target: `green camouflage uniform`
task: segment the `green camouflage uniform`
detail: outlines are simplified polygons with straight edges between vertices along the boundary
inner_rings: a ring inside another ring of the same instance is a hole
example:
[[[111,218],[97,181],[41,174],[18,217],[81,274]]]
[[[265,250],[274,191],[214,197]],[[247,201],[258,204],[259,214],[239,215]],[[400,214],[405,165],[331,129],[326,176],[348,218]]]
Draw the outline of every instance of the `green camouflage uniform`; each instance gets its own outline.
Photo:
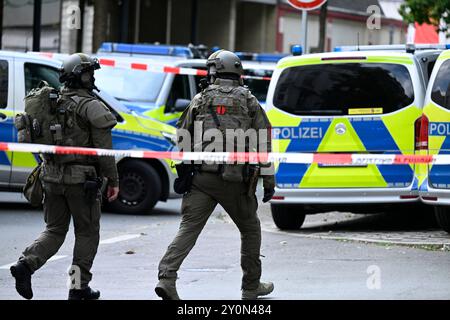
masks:
[[[248,195],[248,185],[237,175],[233,178],[225,180],[223,172],[242,172],[242,165],[224,165],[220,171],[218,164],[202,164],[200,172],[195,174],[191,191],[183,196],[181,212],[182,219],[178,233],[159,264],[159,278],[176,279],[178,271],[183,261],[193,247],[199,235],[217,204],[222,206],[237,226],[241,234],[241,265],[243,272],[242,289],[254,290],[258,287],[261,275],[261,264],[260,257],[261,235],[260,221],[257,216],[257,200],[255,194]],[[205,130],[217,127],[212,114],[208,110],[209,105],[215,109],[220,106],[225,108],[225,115],[218,114],[222,129],[234,128],[251,129],[270,129],[270,123],[264,111],[249,90],[239,85],[239,81],[224,79],[217,79],[215,83],[196,96],[181,117],[177,125],[178,129],[187,129],[193,138],[194,121],[202,121]],[[264,188],[274,188],[274,175],[263,176]],[[258,142],[266,145],[266,151],[271,152],[270,139]]]
[[[44,161],[41,177],[44,187],[44,210],[46,229],[33,244],[26,248],[19,260],[25,263],[33,273],[45,264],[48,259],[55,255],[63,243],[69,228],[71,217],[73,217],[75,233],[75,244],[72,264],[80,269],[81,275],[81,288],[86,288],[92,277],[90,270],[98,248],[101,210],[101,195],[99,191],[90,204],[86,199],[84,184],[87,178],[104,177],[108,178],[108,185],[112,187],[118,186],[118,175],[114,157],[93,157],[74,155],[43,155]],[[64,123],[63,138],[60,145],[112,149],[111,129],[116,125],[116,119],[102,102],[97,100],[89,90],[62,88],[62,103],[67,113],[62,121]]]

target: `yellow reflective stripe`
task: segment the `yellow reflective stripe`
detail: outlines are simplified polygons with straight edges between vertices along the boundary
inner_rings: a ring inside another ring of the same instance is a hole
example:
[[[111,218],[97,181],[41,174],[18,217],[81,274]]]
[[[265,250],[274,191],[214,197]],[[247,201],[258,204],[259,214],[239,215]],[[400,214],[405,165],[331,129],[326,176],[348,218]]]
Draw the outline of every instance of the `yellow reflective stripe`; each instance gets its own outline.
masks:
[[[131,133],[135,132],[136,133],[144,133],[153,136],[162,137],[161,131],[163,131],[175,134],[177,130],[173,126],[151,119],[143,117],[137,117],[131,114],[121,113],[121,116],[124,118],[125,122],[117,124],[115,128],[121,130],[128,131]]]
[[[394,141],[397,145],[402,154],[414,154],[415,150],[415,122],[422,114],[422,110],[415,106],[410,106],[398,112],[390,114],[385,115],[381,117],[383,122],[390,134]],[[410,164],[411,169],[415,170],[415,164]]]
[[[442,52],[438,59],[438,61],[440,61],[450,59],[450,50],[445,50],[447,51]]]
[[[269,119],[272,126],[273,127],[286,127],[284,126],[292,127],[296,127],[300,125],[302,119],[299,117],[294,116],[287,113],[285,113],[280,110],[276,108],[272,108],[266,112],[267,115]]]
[[[177,119],[181,116],[182,112],[170,113],[165,113],[165,107],[164,105],[145,112],[143,114],[148,117],[164,122],[170,121],[176,119]]]
[[[272,108],[266,113],[270,121],[272,127],[299,127],[302,119],[300,117],[296,117],[283,112],[275,108]],[[285,153],[292,139],[272,139],[272,151],[276,152]],[[275,162],[274,166],[276,172],[280,166],[279,162]]]
[[[396,64],[411,65],[414,63],[412,58],[404,57],[376,56],[369,56],[365,59],[357,60],[356,59],[342,60],[322,60],[322,57],[317,57],[311,58],[307,57],[288,60],[278,65],[277,68],[280,69],[292,67],[308,65],[325,64],[353,63],[385,63]],[[351,56],[351,53],[348,54]]]
[[[37,166],[38,163],[37,163],[36,159],[32,153],[28,153],[14,152],[13,160],[11,163],[13,167],[33,168]]]
[[[350,122],[348,118],[335,118],[330,125],[328,130],[322,140],[317,150],[319,152],[348,152],[367,151],[357,134]],[[335,127],[339,124],[344,124],[346,128],[346,132],[340,135],[336,133]]]
[[[301,188],[355,188],[355,186],[363,188],[377,187],[384,188],[388,186],[386,182],[383,178],[376,165],[369,165],[364,168],[353,167],[323,168],[318,167],[318,164],[312,164],[308,169],[303,178],[299,186]]]
[[[414,174],[415,172],[415,176],[418,180],[418,186],[420,187],[427,178],[428,176],[428,165],[426,164],[416,164]],[[426,150],[419,150],[415,152],[418,155],[428,155],[428,151]]]

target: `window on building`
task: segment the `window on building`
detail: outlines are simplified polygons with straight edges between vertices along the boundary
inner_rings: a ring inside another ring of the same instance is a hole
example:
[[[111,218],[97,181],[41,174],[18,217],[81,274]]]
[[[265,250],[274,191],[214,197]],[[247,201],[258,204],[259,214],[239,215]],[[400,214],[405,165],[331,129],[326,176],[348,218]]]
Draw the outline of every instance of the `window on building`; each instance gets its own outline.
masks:
[[[6,108],[8,103],[8,86],[9,82],[8,79],[9,75],[8,70],[8,61],[4,60],[0,60],[0,108]]]

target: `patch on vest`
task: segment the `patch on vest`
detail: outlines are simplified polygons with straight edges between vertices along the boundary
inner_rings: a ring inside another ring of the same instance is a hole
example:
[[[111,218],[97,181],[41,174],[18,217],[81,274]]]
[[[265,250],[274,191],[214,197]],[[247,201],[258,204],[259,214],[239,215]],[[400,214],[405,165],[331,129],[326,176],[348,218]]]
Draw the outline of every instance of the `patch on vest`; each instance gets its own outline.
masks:
[[[224,115],[226,112],[227,111],[225,106],[220,105],[216,107],[216,113],[219,115]]]

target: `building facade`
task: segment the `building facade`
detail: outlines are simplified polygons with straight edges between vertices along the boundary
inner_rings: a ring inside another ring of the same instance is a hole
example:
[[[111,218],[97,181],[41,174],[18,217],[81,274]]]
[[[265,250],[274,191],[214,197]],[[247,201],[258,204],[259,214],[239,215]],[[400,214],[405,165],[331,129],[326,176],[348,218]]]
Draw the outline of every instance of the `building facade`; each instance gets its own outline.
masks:
[[[289,52],[292,45],[301,44],[301,12],[290,6],[286,0],[43,0],[42,16],[41,51],[48,51],[68,53],[81,49],[86,52],[95,52],[102,42],[108,41],[115,42],[138,43],[203,44],[209,46],[216,46],[238,51],[273,52]],[[328,11],[325,27],[325,50],[332,50],[335,46],[358,44],[391,44],[405,43],[407,27],[396,11],[402,0],[328,0]],[[4,0],[2,49],[27,51],[32,49],[33,0]],[[308,13],[308,52],[319,51],[320,9]],[[368,28],[368,20],[373,23],[374,15],[379,12],[379,28]]]

